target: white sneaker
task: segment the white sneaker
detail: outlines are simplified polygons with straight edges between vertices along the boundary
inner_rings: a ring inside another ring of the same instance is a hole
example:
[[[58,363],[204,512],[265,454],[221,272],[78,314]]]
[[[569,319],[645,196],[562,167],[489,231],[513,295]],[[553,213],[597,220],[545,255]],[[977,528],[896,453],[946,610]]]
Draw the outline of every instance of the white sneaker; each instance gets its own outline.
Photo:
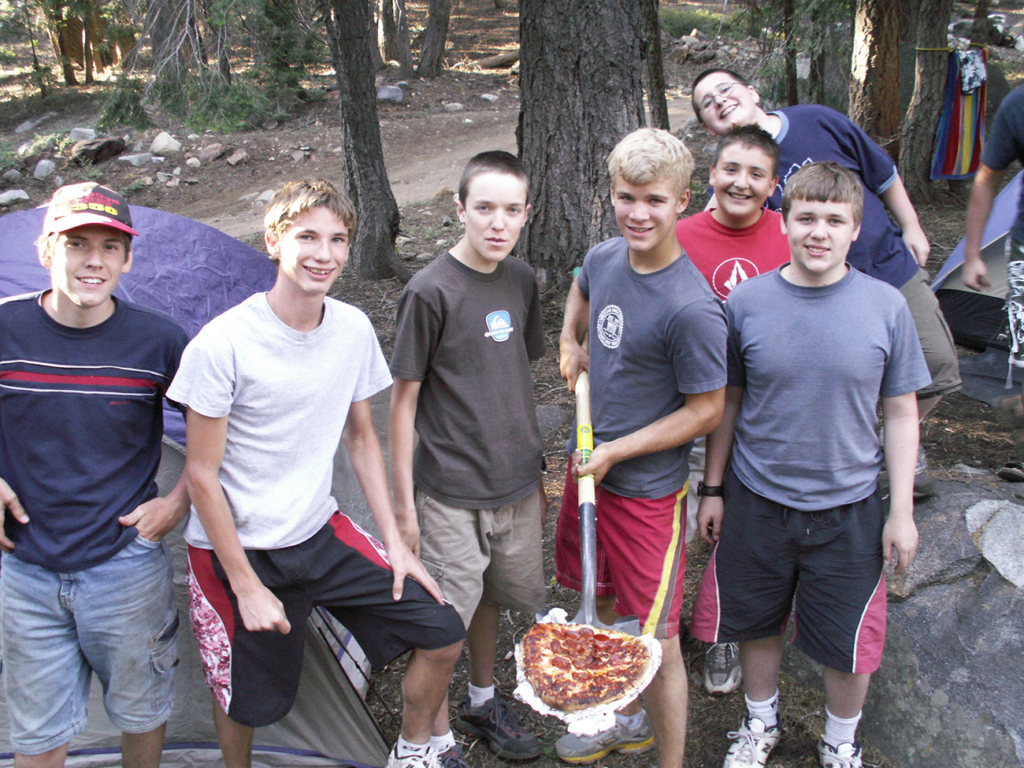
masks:
[[[862,768],[862,748],[858,742],[844,743],[834,748],[822,739],[818,745],[818,756],[822,768]]]
[[[738,644],[733,643],[716,643],[708,647],[705,653],[703,677],[704,685],[708,693],[724,695],[734,692],[741,684],[742,676],[739,660]]]
[[[780,738],[781,730],[778,726],[766,727],[762,720],[748,716],[744,718],[738,731],[730,732],[726,735],[733,740],[723,764],[723,768],[762,768],[766,765],[768,757]]]
[[[406,756],[401,758],[397,757],[396,747],[393,747],[389,754],[387,768],[441,768],[437,751],[429,747],[424,753]]]

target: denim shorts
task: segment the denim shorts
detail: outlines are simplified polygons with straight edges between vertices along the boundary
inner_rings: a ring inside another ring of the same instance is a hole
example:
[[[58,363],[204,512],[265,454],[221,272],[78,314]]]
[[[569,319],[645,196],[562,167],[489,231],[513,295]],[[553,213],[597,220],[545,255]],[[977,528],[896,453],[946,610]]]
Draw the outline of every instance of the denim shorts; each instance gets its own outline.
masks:
[[[10,719],[11,741],[15,751],[28,756],[43,753],[69,742],[84,726],[92,672],[97,674],[104,688],[104,706],[113,725],[126,733],[146,733],[163,724],[170,717],[173,695],[173,668],[177,659],[178,613],[173,591],[171,554],[166,542],[155,543],[137,537],[110,560],[88,569],[69,573],[54,572],[4,553],[0,570],[0,638],[3,655],[3,682]]]

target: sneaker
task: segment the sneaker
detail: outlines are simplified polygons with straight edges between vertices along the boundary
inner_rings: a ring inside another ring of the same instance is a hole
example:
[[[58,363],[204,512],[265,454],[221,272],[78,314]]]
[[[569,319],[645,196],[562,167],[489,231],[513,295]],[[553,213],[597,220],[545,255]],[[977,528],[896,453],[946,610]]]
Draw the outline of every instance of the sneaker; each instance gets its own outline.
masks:
[[[441,768],[436,750],[429,748],[423,753],[399,758],[396,751],[397,747],[393,747],[389,754],[387,768]]]
[[[768,757],[778,741],[782,730],[777,726],[767,728],[761,720],[748,716],[744,718],[738,731],[730,732],[726,735],[734,741],[729,749],[723,764],[723,768],[762,768],[766,765]]]
[[[858,742],[844,743],[834,748],[822,739],[818,745],[818,756],[822,768],[862,768],[862,748]]]
[[[742,675],[739,660],[738,644],[732,643],[716,643],[708,647],[705,653],[703,679],[706,690],[711,694],[730,694],[739,687],[742,680]]]
[[[934,496],[936,492],[936,481],[927,471],[928,466],[926,456],[923,448],[919,446],[915,471],[913,491],[913,499],[920,500]]]
[[[438,753],[438,762],[442,768],[469,768],[468,763],[463,759],[461,746],[457,743],[450,748],[442,752]]]
[[[642,712],[641,724],[635,729],[629,729],[618,720],[610,729],[592,736],[583,736],[567,733],[557,740],[555,747],[558,757],[566,762],[577,764],[586,764],[602,759],[613,751],[635,753],[639,753],[649,750],[654,744],[654,737],[646,712]]]
[[[469,696],[460,704],[457,717],[453,724],[454,728],[460,732],[486,739],[491,750],[499,757],[515,760],[536,758],[541,752],[540,743],[534,735],[522,728],[497,689],[494,698],[479,707],[469,707]]]

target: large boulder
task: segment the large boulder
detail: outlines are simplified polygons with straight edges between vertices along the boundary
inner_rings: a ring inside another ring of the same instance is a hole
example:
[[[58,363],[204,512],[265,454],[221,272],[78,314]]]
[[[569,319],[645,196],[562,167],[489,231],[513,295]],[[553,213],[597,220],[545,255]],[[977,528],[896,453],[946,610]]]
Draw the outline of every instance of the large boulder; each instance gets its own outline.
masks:
[[[1024,511],[1011,486],[989,475],[972,477],[970,482],[940,482],[938,496],[917,506],[915,516],[921,536],[918,556],[906,574],[890,579],[887,641],[881,667],[873,677],[860,731],[902,768],[1024,768],[1024,721],[1021,716],[1024,693],[1024,591],[1005,578],[987,557],[1012,576],[1024,558],[1024,540],[1019,536],[1007,543],[1005,530],[1018,530]],[[820,668],[797,651],[789,651],[784,667],[802,681],[820,686]]]

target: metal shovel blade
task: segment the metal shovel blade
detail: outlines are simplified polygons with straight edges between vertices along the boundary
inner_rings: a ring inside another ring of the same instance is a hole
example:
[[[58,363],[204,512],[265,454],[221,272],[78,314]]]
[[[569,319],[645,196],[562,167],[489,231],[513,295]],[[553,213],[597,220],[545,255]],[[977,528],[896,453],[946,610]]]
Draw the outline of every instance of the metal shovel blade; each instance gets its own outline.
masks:
[[[596,610],[596,492],[593,475],[579,477],[578,485],[581,564],[581,595],[580,608],[572,623],[584,623],[598,628],[609,629],[637,636],[641,634],[639,621],[636,616],[620,617],[611,625],[603,623],[598,617]],[[586,464],[593,449],[593,435],[591,421],[588,374],[584,372],[579,375],[576,384],[577,418],[577,445],[581,452],[581,462]]]

